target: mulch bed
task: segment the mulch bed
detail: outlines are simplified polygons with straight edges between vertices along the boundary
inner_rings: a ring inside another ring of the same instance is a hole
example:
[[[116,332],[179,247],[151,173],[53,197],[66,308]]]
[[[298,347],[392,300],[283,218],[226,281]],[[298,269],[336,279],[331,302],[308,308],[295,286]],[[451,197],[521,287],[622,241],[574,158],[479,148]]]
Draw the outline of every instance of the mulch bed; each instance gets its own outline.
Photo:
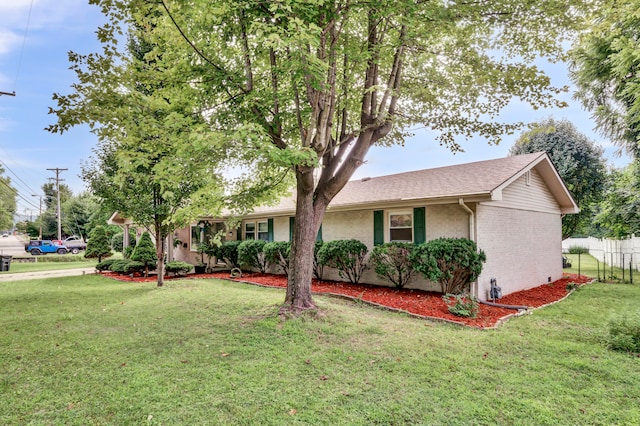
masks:
[[[478,315],[474,318],[458,317],[449,312],[447,306],[440,293],[411,289],[401,289],[363,284],[354,284],[342,282],[312,280],[312,289],[313,293],[325,293],[349,297],[395,310],[403,311],[414,315],[481,328],[490,328],[500,324],[504,319],[518,312],[511,309],[480,304]],[[567,285],[571,283],[581,285],[590,281],[587,277],[574,274],[565,274],[562,279],[527,290],[520,291],[503,297],[499,300],[500,304],[509,305],[526,306],[530,308],[537,308],[560,300],[568,295]],[[285,288],[287,283],[286,278],[282,275],[248,273],[239,278],[231,279],[228,271],[209,274],[189,274],[187,278],[211,278],[228,279],[271,287]],[[145,282],[156,281],[156,277],[123,276],[105,271],[104,276],[125,281]],[[166,276],[165,280],[185,277],[172,277]]]

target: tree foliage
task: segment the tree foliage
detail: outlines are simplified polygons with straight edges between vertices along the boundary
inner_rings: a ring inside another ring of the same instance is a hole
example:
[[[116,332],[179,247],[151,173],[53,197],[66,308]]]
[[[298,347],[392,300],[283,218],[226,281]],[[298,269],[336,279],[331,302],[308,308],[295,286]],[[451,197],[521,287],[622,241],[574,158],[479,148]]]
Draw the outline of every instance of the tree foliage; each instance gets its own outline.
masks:
[[[594,224],[597,231],[597,236],[608,237],[620,239],[631,235],[640,233],[640,160],[636,160],[623,170],[616,170],[612,171],[603,201],[599,204],[599,209],[594,219]]]
[[[578,89],[575,95],[592,114],[601,133],[608,137],[620,147],[637,158],[640,154],[640,72],[640,16],[637,12],[640,8],[640,0],[631,0],[620,2],[607,2],[598,11],[598,19],[593,21],[591,31],[584,33],[571,52],[571,77]]]
[[[114,58],[118,58],[117,42],[121,24],[144,28],[150,44],[159,47],[146,54],[147,69],[162,69],[157,73],[141,73],[123,82],[108,79],[100,92],[127,94],[133,100],[142,98],[131,82],[160,91],[171,99],[198,103],[192,108],[208,121],[188,149],[201,147],[216,159],[227,158],[225,165],[235,167],[244,179],[235,182],[232,200],[240,213],[272,198],[274,190],[292,174],[296,181],[296,215],[285,307],[296,311],[315,308],[311,295],[314,243],[327,206],[364,161],[370,146],[401,143],[411,127],[424,127],[435,132],[438,141],[453,150],[461,150],[457,137],[479,135],[497,143],[501,135],[518,128],[519,123],[502,123],[493,119],[514,97],[537,108],[564,105],[556,96],[563,88],[555,88],[535,64],[536,54],[559,60],[563,55],[562,42],[583,22],[585,5],[596,11],[598,1],[572,0],[464,2],[448,1],[417,2],[413,0],[356,2],[345,0],[255,2],[251,0],[164,0],[160,2],[93,0],[112,21],[98,32],[106,46],[103,52],[82,58],[95,72],[80,74],[80,81],[96,81],[113,73]],[[88,122],[65,114],[68,105],[81,105],[87,97],[76,86],[77,96],[59,98],[61,122]],[[126,123],[133,114],[144,111],[123,98],[125,106],[119,118]],[[88,99],[98,107],[101,93],[93,92]],[[208,157],[179,152],[183,159]],[[153,105],[163,105],[162,96],[153,96]],[[93,122],[107,122],[100,112]],[[162,88],[153,85],[162,80]]]
[[[16,200],[17,194],[16,190],[11,185],[11,181],[9,177],[4,175],[4,170],[0,165],[0,230],[10,230],[13,226],[13,219],[17,206]]]
[[[534,124],[531,129],[520,136],[509,151],[509,155],[518,155],[539,152],[547,152],[571,194],[581,210],[579,214],[565,215],[562,219],[562,229],[563,239],[572,236],[579,228],[586,229],[593,219],[595,206],[602,198],[607,175],[606,162],[603,157],[603,149],[577,130],[573,124],[566,120],[557,120],[550,118]]]

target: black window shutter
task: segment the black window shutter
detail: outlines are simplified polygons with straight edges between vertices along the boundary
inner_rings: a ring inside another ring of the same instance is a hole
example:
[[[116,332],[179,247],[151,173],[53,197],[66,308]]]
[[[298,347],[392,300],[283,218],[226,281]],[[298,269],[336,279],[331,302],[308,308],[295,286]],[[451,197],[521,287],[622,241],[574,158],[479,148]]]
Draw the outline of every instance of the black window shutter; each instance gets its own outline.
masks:
[[[426,228],[425,207],[413,208],[414,237],[414,244],[420,244],[426,242]]]
[[[384,210],[375,210],[373,215],[374,237],[374,245],[380,245],[384,243]]]

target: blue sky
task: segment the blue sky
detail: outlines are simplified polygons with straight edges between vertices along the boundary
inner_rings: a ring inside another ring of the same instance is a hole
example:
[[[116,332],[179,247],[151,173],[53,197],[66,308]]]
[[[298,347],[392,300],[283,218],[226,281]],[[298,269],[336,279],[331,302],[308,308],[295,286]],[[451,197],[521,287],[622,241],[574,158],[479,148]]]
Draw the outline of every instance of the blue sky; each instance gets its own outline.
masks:
[[[54,106],[51,96],[54,92],[69,93],[76,76],[68,68],[67,52],[90,53],[100,49],[94,32],[105,20],[97,7],[88,4],[87,0],[0,0],[0,92],[15,92],[16,96],[0,96],[0,161],[20,195],[18,199],[19,213],[38,214],[38,200],[30,194],[41,194],[41,186],[56,175],[47,168],[67,168],[60,175],[76,194],[85,190],[79,175],[81,162],[88,160],[97,139],[85,127],[77,127],[62,135],[48,133],[43,129],[55,121],[55,116],[48,115],[48,108]],[[490,146],[482,139],[461,142],[465,152],[453,154],[436,143],[429,132],[421,130],[402,147],[372,148],[365,163],[353,177],[359,178],[462,163],[504,157],[519,134],[505,137],[499,146]],[[622,167],[629,163],[627,157],[614,157],[615,148],[593,130],[594,125],[588,113],[568,93],[561,96],[570,106],[564,109],[535,111],[526,105],[515,103],[509,106],[499,118],[504,121],[534,122],[546,117],[565,118],[574,123],[581,132],[605,148],[606,155],[612,165]],[[565,64],[541,64],[558,87],[569,83]]]

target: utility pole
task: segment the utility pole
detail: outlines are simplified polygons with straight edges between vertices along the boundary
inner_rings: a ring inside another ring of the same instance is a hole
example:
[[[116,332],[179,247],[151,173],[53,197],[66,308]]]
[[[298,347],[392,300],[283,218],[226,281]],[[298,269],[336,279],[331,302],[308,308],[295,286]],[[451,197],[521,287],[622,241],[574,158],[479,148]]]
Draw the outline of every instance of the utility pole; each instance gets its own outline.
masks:
[[[39,214],[38,218],[39,222],[39,240],[42,240],[42,197],[44,196],[37,194],[32,194],[33,197],[39,197]]]
[[[56,175],[56,182],[57,204],[57,234],[58,240],[61,240],[61,218],[60,197],[60,193],[59,184],[61,180],[59,177],[60,173],[69,169],[65,168],[49,168],[46,170],[55,171]]]

